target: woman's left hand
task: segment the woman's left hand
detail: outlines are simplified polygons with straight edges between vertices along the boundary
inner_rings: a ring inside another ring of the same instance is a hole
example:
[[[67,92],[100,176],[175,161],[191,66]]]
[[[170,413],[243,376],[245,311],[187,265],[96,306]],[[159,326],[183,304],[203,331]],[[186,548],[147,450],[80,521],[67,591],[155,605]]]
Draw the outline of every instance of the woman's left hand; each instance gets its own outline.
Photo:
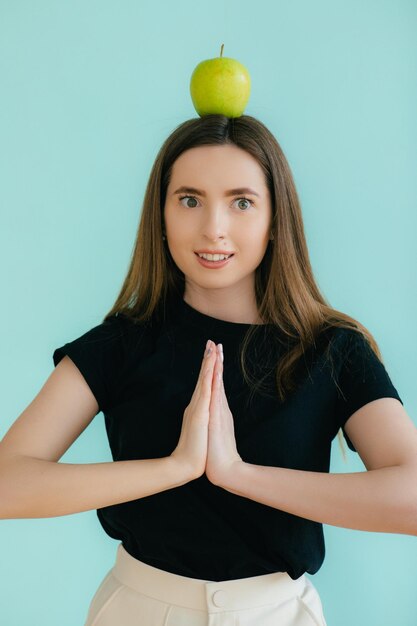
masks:
[[[231,475],[237,463],[243,462],[237,450],[235,437],[233,416],[230,410],[226,396],[223,381],[223,369],[222,350],[219,346],[216,346],[217,353],[213,376],[209,415],[208,434],[208,446],[205,472],[210,482],[220,487],[227,482],[227,477]]]

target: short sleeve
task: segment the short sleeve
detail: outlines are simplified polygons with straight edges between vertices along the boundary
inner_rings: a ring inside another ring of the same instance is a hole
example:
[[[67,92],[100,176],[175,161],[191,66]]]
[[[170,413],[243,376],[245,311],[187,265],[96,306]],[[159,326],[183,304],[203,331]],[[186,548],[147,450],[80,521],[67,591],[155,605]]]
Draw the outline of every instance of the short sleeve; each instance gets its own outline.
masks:
[[[126,357],[125,322],[117,313],[79,337],[55,349],[53,353],[53,362],[56,367],[61,360],[66,354],[71,359],[80,371],[95,397],[98,403],[99,411],[103,411],[110,406],[115,395],[117,384]]]
[[[378,358],[362,334],[356,331],[348,331],[349,335],[339,374],[335,414],[338,425],[342,428],[345,439],[350,449],[356,452],[357,451],[344,429],[345,424],[349,417],[361,407],[374,400],[386,397],[396,398],[403,403],[384,365]]]

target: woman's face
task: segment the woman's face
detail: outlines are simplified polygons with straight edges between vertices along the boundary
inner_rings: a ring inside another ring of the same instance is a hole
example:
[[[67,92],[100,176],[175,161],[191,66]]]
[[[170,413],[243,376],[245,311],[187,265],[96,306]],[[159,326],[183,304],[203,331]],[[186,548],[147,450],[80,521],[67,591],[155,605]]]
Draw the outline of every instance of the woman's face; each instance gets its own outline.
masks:
[[[251,155],[233,144],[217,146],[202,146],[190,149],[181,154],[173,165],[171,179],[167,189],[164,216],[167,244],[174,261],[185,276],[186,285],[198,289],[223,288],[239,284],[242,288],[254,289],[255,270],[263,259],[269,241],[272,218],[271,200],[261,167]],[[234,254],[223,267],[206,267],[202,265],[196,252],[203,250]]]

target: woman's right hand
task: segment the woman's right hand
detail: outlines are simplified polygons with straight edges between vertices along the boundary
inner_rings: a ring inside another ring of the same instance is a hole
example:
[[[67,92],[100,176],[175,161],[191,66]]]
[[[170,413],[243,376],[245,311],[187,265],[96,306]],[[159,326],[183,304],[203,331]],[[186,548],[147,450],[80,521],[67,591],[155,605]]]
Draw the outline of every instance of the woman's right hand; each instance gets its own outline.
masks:
[[[179,442],[171,455],[179,463],[189,469],[191,480],[200,477],[205,471],[208,443],[209,408],[210,404],[213,371],[216,361],[217,349],[215,343],[209,340],[208,346],[204,354],[197,383],[189,405],[185,409]]]

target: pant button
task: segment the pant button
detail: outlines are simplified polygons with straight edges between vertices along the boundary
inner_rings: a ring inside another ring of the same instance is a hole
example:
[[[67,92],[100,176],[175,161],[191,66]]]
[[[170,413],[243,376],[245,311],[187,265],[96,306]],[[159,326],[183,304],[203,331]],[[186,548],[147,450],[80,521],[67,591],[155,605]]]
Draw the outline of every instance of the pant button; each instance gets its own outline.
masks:
[[[215,606],[219,607],[223,607],[226,605],[227,601],[227,593],[222,590],[218,590],[213,593],[212,600]]]

